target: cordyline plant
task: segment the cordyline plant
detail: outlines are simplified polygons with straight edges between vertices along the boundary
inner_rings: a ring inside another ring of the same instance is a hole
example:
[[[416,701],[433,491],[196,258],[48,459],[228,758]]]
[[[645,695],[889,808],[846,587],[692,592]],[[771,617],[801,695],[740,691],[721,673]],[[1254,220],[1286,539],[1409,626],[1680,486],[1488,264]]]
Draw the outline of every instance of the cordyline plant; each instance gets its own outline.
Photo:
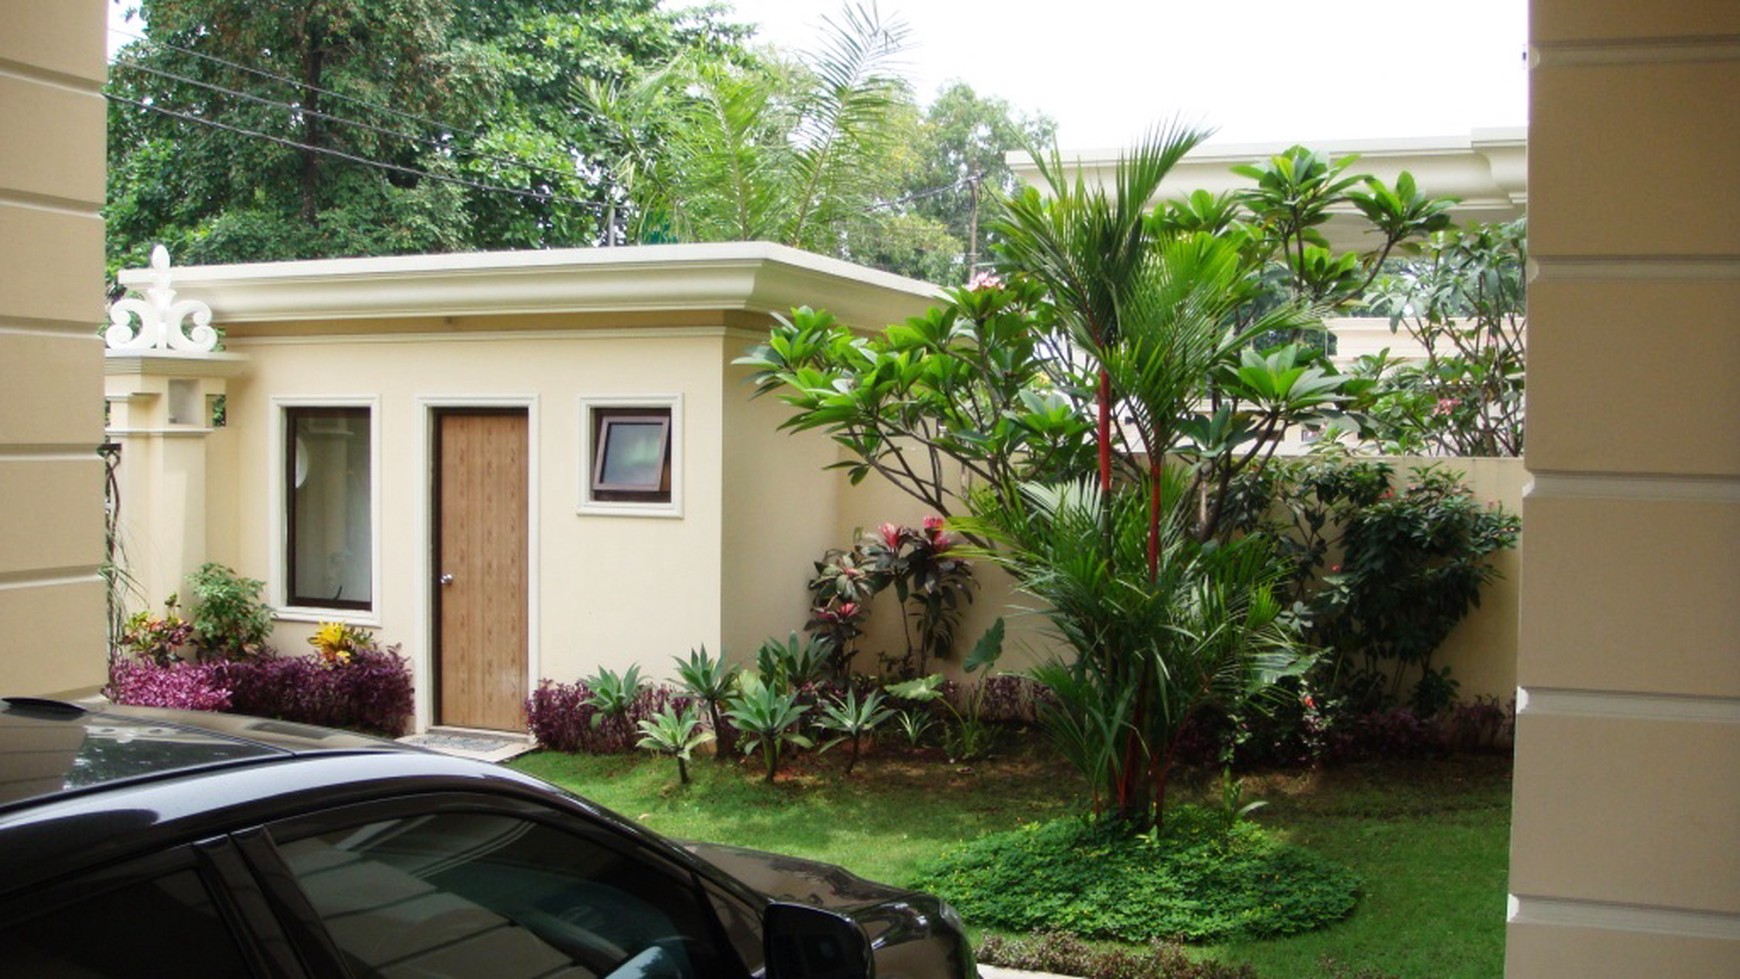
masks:
[[[957,546],[957,541],[943,529],[943,518],[935,515],[924,518],[920,527],[883,523],[864,549],[877,576],[893,587],[903,610],[902,631],[906,649],[898,668],[907,676],[926,673],[931,658],[947,656],[954,642],[956,626],[977,585],[971,566]]]

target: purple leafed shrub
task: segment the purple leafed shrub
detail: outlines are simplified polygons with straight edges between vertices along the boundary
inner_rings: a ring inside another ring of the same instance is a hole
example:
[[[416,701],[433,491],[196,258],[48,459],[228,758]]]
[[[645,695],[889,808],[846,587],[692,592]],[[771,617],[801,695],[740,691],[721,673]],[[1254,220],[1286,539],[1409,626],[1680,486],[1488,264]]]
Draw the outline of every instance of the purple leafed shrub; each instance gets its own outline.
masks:
[[[1322,711],[1311,697],[1276,705],[1269,713],[1235,717],[1216,711],[1203,711],[1192,717],[1181,733],[1176,756],[1181,763],[1202,766],[1221,765],[1230,749],[1233,766],[1239,769],[1291,768],[1362,761],[1445,757],[1454,752],[1508,752],[1514,745],[1515,703],[1502,704],[1494,697],[1483,697],[1443,709],[1425,718],[1409,706],[1354,712],[1337,703]]]
[[[640,736],[638,723],[657,714],[667,706],[680,712],[694,704],[694,698],[666,686],[652,686],[642,689],[623,717],[599,716],[597,711],[588,701],[592,695],[583,680],[568,685],[544,678],[526,704],[528,727],[540,746],[546,750],[600,754],[623,754],[633,752]]]
[[[190,710],[223,711],[230,709],[231,695],[217,663],[205,664],[178,661],[162,666],[148,659],[121,659],[111,669],[110,683],[104,692],[114,703]]]
[[[230,682],[233,711],[331,727],[337,727],[396,737],[406,733],[412,711],[413,693],[408,662],[399,654],[397,645],[384,650],[366,645],[353,651],[347,663],[339,665],[325,663],[317,656],[280,657],[272,656],[221,664],[223,674]]]
[[[981,679],[979,714],[981,719],[989,722],[1011,724],[1031,724],[1037,722],[1039,707],[1053,696],[1048,689],[1027,677],[1015,674],[997,674]]]
[[[163,666],[141,659],[121,660],[113,666],[108,694],[115,703],[200,710],[220,710],[396,737],[407,731],[413,708],[413,691],[408,662],[399,654],[397,645],[383,650],[371,645],[357,648],[345,664],[328,664],[316,656],[287,657],[263,656],[253,659],[195,664],[178,662]]]

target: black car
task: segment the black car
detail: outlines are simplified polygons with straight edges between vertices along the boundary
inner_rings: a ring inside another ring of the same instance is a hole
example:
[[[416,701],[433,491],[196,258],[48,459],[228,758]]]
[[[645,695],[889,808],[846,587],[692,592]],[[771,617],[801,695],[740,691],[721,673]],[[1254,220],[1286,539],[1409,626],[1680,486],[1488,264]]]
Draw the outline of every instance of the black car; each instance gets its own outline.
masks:
[[[339,731],[240,716],[133,708],[90,709],[57,701],[13,698],[0,701],[0,975],[59,977],[416,977],[457,976],[646,979],[897,977],[963,979],[976,975],[961,923],[950,907],[932,896],[875,884],[828,865],[735,848],[671,843],[587,802],[517,772]]]

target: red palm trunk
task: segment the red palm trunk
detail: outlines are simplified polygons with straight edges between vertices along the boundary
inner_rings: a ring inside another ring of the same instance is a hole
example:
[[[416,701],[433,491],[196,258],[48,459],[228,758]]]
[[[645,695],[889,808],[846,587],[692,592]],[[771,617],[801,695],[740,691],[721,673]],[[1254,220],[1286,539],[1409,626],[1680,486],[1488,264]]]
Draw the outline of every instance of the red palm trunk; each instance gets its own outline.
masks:
[[[1101,493],[1109,494],[1112,488],[1111,413],[1111,380],[1107,371],[1102,368],[1099,373],[1099,384],[1097,398],[1098,416],[1097,423],[1099,475]]]

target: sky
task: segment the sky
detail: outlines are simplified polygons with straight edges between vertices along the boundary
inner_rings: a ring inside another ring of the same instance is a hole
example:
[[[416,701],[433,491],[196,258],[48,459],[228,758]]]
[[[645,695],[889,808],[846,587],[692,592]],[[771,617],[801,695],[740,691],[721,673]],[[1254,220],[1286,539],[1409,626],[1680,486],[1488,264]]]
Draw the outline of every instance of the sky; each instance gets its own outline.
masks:
[[[930,101],[941,84],[957,78],[1028,113],[1044,113],[1058,123],[1058,144],[1065,149],[1103,149],[1129,145],[1153,124],[1175,118],[1216,128],[1215,143],[1335,141],[1394,137],[1465,136],[1473,129],[1527,124],[1526,0],[998,0],[879,0],[884,19],[900,18],[911,30],[903,67],[922,103]],[[823,17],[841,9],[829,0],[725,0],[742,21],[760,24],[759,38],[797,51],[815,47]],[[111,2],[111,26],[137,28],[120,22],[126,2]],[[662,0],[669,7],[693,6],[699,0]],[[127,38],[110,32],[111,51]]]
[[[921,100],[928,103],[941,83],[958,78],[1027,112],[1044,112],[1058,123],[1059,146],[1085,149],[1127,146],[1153,124],[1176,117],[1217,128],[1215,143],[1308,142],[1407,136],[1466,136],[1471,129],[1527,125],[1527,0],[1001,0],[880,0],[884,19],[897,15],[912,30],[907,72]],[[826,0],[726,0],[742,20],[762,24],[761,37],[784,47],[813,48],[822,17],[840,9]]]

